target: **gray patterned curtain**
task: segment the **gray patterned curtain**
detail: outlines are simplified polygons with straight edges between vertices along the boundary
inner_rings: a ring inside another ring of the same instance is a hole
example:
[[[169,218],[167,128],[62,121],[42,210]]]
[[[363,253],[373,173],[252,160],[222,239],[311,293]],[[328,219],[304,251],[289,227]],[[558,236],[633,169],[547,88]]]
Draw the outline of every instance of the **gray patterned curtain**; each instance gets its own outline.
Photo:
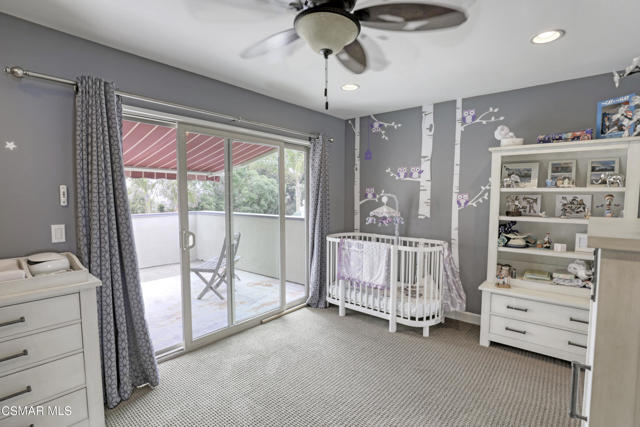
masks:
[[[103,281],[97,295],[104,394],[105,403],[111,409],[121,401],[129,398],[134,387],[145,384],[157,385],[159,380],[157,366],[144,314],[144,309],[127,194],[122,153],[122,110],[120,100],[116,95],[113,84],[94,77],[83,76],[78,79],[78,89],[76,97],[76,139],[77,247],[80,259],[90,272]]]
[[[321,137],[312,143],[310,152],[309,223],[310,249],[310,280],[308,305],[317,308],[327,308],[326,295],[326,238],[329,228],[329,192],[327,140]]]

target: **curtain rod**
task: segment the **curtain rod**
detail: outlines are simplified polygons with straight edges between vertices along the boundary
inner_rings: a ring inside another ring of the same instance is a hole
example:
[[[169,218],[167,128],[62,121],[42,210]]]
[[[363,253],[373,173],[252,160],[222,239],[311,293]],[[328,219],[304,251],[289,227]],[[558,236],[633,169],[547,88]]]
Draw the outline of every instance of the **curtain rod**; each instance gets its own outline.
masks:
[[[144,96],[117,90],[116,94],[124,98],[126,98],[163,106],[182,110],[213,117],[228,121],[287,133],[304,137],[313,140],[317,139],[320,135],[312,133],[307,133],[294,130],[265,123],[248,120],[242,118],[197,108]],[[4,68],[5,72],[17,78],[31,77],[68,85],[77,89],[77,81],[70,80],[36,72],[30,70],[26,70],[18,66],[9,66]],[[333,144],[334,138],[326,138],[331,143]]]

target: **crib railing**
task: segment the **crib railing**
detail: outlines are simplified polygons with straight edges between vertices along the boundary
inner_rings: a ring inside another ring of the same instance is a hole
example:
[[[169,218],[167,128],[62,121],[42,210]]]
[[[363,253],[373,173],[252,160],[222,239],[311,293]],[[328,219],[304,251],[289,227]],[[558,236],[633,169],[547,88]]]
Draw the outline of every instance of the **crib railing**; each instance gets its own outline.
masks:
[[[390,321],[406,324],[410,326],[421,326],[438,323],[442,318],[442,304],[444,273],[444,242],[430,239],[400,237],[392,253],[390,288],[372,288],[360,283],[347,280],[341,282],[338,278],[337,260],[338,254],[338,245],[341,239],[349,239],[387,243],[393,245],[395,238],[391,236],[356,232],[335,234],[327,237],[327,300],[335,304],[344,301],[340,306],[357,309],[379,317],[390,318]]]

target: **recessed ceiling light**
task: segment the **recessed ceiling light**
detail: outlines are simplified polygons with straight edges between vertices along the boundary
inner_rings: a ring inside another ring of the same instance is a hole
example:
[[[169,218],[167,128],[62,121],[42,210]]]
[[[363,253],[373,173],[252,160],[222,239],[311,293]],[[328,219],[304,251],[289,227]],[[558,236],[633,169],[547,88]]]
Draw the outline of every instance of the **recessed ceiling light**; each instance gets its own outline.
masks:
[[[535,44],[544,44],[552,42],[560,38],[565,34],[565,30],[549,30],[539,33],[531,38],[531,42]]]
[[[345,84],[341,87],[343,91],[354,91],[358,89],[359,89],[360,86],[357,84],[351,83],[347,83],[349,84]]]

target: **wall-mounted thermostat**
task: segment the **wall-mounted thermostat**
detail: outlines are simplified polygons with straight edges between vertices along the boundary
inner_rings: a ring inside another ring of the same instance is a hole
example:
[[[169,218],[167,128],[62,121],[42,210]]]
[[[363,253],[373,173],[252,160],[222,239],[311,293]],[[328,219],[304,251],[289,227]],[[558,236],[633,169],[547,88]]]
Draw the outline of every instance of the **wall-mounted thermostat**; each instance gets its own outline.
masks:
[[[67,206],[68,202],[67,187],[66,185],[60,185],[59,188],[59,192],[60,206]]]

